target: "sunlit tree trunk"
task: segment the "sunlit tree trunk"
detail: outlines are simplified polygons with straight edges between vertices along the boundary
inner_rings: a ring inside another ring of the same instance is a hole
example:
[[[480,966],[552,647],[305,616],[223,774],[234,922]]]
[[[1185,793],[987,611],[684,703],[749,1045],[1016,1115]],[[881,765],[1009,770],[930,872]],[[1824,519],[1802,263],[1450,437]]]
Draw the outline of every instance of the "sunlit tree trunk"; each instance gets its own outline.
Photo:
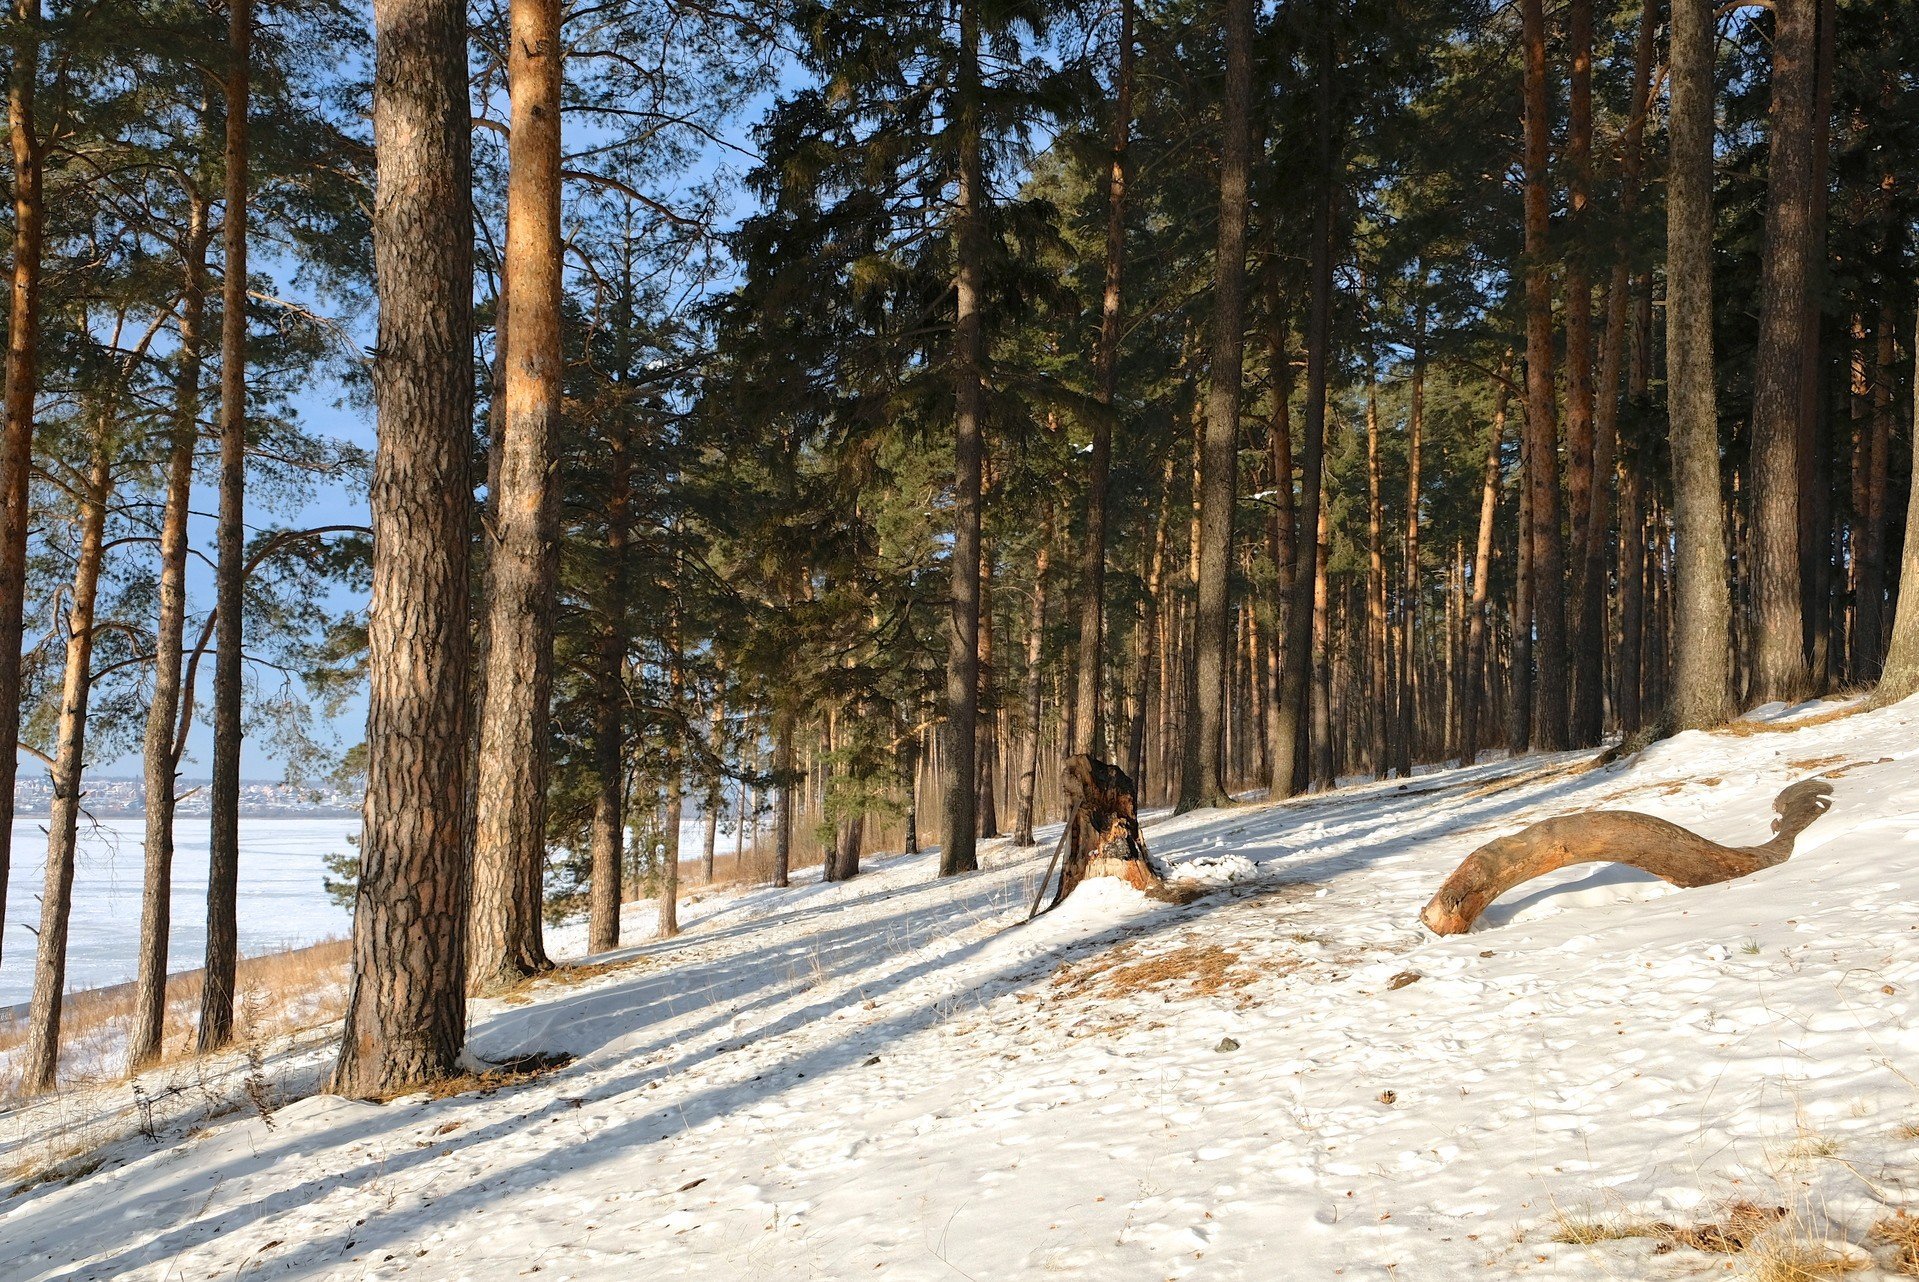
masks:
[[[189,520],[195,446],[198,442],[208,241],[208,201],[197,189],[189,192],[178,338],[179,344],[173,431],[168,446],[165,496],[159,539],[159,606],[155,632],[154,685],[148,708],[143,747],[144,791],[144,878],[134,1008],[129,1027],[129,1069],[138,1069],[157,1060],[162,1050],[172,891],[173,834],[178,764],[175,729],[181,704]]]
[[[353,933],[353,973],[333,1091],[375,1098],[452,1071],[465,1031],[466,824],[464,820],[473,369],[471,168],[465,7],[450,0],[375,0],[372,107],[377,171],[372,220],[381,355],[372,368],[379,434],[370,499],[375,540],[369,630],[368,780]]]
[[[1675,531],[1673,669],[1667,719],[1674,729],[1710,726],[1727,720],[1732,710],[1729,659],[1730,604],[1721,484],[1712,331],[1713,52],[1715,29],[1712,0],[1674,0],[1672,27],[1668,233],[1667,356]],[[1795,617],[1789,638],[1794,655],[1798,653],[1799,633]]]
[[[549,966],[542,934],[548,700],[551,682],[557,503],[553,474],[561,399],[561,8],[557,0],[513,0],[509,8],[511,117],[507,187],[507,234],[502,282],[512,310],[506,334],[504,400],[497,522],[489,552],[487,671],[479,741],[468,984],[474,993],[495,992]]]
[[[246,312],[251,20],[251,0],[230,0],[228,59],[224,89],[226,113],[221,369],[219,504],[213,745],[205,962],[196,1042],[201,1054],[225,1046],[231,1038],[238,951],[237,916],[239,772],[242,734],[247,356]]]
[[[1460,706],[1460,764],[1471,765],[1476,761],[1479,747],[1479,721],[1482,702],[1482,676],[1485,668],[1491,587],[1490,579],[1494,530],[1500,484],[1500,460],[1510,393],[1511,355],[1509,351],[1502,360],[1494,395],[1493,415],[1482,473],[1481,501],[1474,553],[1472,598],[1468,613],[1463,688]]]
[[[1013,844],[1023,847],[1034,845],[1035,806],[1041,754],[1043,697],[1042,647],[1046,623],[1048,575],[1052,529],[1051,508],[1043,509],[1035,557],[1031,607],[1025,650],[1026,666],[1024,700],[1027,746],[1020,784]]]
[[[1874,706],[1883,706],[1919,693],[1919,520],[1910,515],[1906,522],[1899,581],[1899,593],[1890,642],[1882,675],[1872,697]],[[1912,472],[1908,514],[1919,514],[1919,466],[1914,466]],[[1919,413],[1919,380],[1915,380],[1914,409]],[[1919,350],[1919,327],[1915,327],[1915,350]]]
[[[67,624],[66,652],[52,776],[52,793],[33,991],[29,1010],[27,1046],[20,1067],[22,1091],[30,1095],[51,1090],[56,1083],[86,734],[92,678],[91,670],[97,591],[103,554],[103,533],[110,486],[110,456],[105,421],[97,424],[84,490],[79,496],[80,535]]]
[[[23,614],[30,514],[29,495],[37,394],[41,275],[44,231],[42,147],[35,116],[41,33],[41,0],[14,0],[11,64],[8,70],[8,110],[14,216],[3,417],[0,427],[0,709],[12,710],[7,734],[15,734],[22,690]],[[10,868],[17,753],[0,751],[0,905],[5,902]]]

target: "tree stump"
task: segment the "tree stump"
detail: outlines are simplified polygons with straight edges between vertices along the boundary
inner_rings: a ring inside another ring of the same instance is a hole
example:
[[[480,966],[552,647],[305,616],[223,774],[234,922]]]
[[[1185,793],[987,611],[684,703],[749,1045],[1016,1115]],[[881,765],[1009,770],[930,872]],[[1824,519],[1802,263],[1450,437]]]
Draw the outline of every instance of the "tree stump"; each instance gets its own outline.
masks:
[[[1062,790],[1069,812],[1066,850],[1057,892],[1049,908],[1056,907],[1081,881],[1089,877],[1114,876],[1145,893],[1162,891],[1165,877],[1147,851],[1138,826],[1136,785],[1122,769],[1082,753],[1066,759],[1062,773]]]
[[[1479,847],[1461,863],[1421,912],[1421,920],[1440,936],[1466,932],[1490,904],[1511,888],[1560,868],[1584,862],[1619,862],[1638,868],[1677,886],[1691,888],[1733,880],[1788,860],[1798,835],[1830,807],[1831,784],[1815,778],[1789,786],[1774,801],[1773,838],[1751,847],[1725,847],[1666,820],[1631,811],[1597,811],[1550,818]]]

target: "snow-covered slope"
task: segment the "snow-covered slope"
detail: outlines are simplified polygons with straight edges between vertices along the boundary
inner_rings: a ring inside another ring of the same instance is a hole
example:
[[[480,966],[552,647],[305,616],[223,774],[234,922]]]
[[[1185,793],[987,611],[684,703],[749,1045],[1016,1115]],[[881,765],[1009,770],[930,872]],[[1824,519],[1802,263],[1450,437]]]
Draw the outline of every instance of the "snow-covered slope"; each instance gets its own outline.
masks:
[[[928,856],[875,860],[855,883],[713,896],[689,907],[686,936],[597,959],[630,963],[475,1011],[473,1049],[493,1059],[539,1051],[577,1056],[564,1070],[492,1093],[367,1105],[314,1095],[203,1126],[184,1104],[125,1139],[129,1087],[14,1110],[0,1124],[14,1161],[72,1146],[78,1178],[39,1184],[0,1203],[0,1255],[7,1278],[208,1277],[781,1279],[1721,1277],[1742,1258],[1704,1253],[1657,1234],[1569,1244],[1651,1222],[1711,1222],[1733,1201],[1788,1208],[1773,1236],[1825,1240],[1888,1269],[1895,1256],[1869,1229],[1919,1196],[1919,702],[1780,733],[1678,736],[1623,765],[1587,770],[1576,756],[1493,763],[1276,806],[1251,805],[1148,823],[1152,850],[1215,892],[1177,908],[1093,881],[1053,915],[1018,926],[1047,852],[987,844],[983,874],[941,883]],[[1418,908],[1467,850],[1530,819],[1611,805],[1648,810],[1730,843],[1763,840],[1777,790],[1819,772],[1834,780],[1834,803],[1786,864],[1733,884],[1682,892],[1618,868],[1579,867],[1513,892],[1472,935],[1437,940],[1418,925]],[[324,1052],[318,1039],[271,1056],[255,1073],[286,1095],[310,1086]],[[202,1088],[208,1108],[231,1096],[240,1065]]]

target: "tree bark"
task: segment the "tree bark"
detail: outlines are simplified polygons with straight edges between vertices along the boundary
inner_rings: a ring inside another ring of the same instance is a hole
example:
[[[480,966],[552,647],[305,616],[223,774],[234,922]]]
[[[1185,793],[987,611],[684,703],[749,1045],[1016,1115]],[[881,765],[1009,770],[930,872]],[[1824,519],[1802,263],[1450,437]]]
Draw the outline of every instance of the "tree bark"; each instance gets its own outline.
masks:
[[[1490,581],[1493,538],[1499,491],[1501,454],[1510,393],[1511,352],[1503,357],[1494,394],[1494,408],[1482,476],[1481,501],[1473,567],[1473,592],[1468,616],[1464,680],[1466,685],[1460,705],[1461,765],[1472,765],[1477,761],[1479,716],[1482,701],[1481,678],[1484,672],[1491,587]]]
[[[1669,821],[1632,811],[1593,811],[1549,818],[1477,848],[1451,875],[1421,913],[1421,920],[1438,935],[1464,934],[1491,903],[1508,890],[1557,869],[1584,862],[1620,862],[1647,871],[1674,885],[1690,888],[1730,881],[1788,860],[1798,835],[1830,807],[1831,784],[1816,778],[1791,785],[1775,798],[1774,836],[1766,842],[1752,847],[1727,847],[1701,837]]]
[[[42,144],[34,117],[41,45],[41,0],[14,0],[11,62],[8,78],[8,119],[13,168],[14,219],[3,416],[0,426],[0,709],[10,709],[14,718],[8,732],[16,735],[22,690],[23,616],[30,512],[29,497],[38,379],[41,279],[44,229]],[[10,869],[17,753],[0,752],[0,905],[5,902]]]
[[[1899,580],[1899,592],[1890,642],[1883,670],[1870,702],[1875,707],[1889,705],[1919,692],[1919,464],[1911,469],[1911,485]],[[1914,413],[1919,416],[1919,379],[1914,380]],[[1915,327],[1915,350],[1919,350],[1919,327]]]
[[[1134,54],[1133,0],[1121,0],[1111,153],[1107,187],[1108,201],[1100,333],[1095,353],[1095,397],[1100,407],[1094,418],[1087,477],[1086,542],[1082,552],[1080,628],[1075,673],[1075,725],[1070,747],[1075,752],[1098,753],[1103,737],[1102,699],[1104,592],[1108,496],[1112,435],[1116,417],[1117,360],[1121,333],[1125,195],[1128,172]]]
[[[1205,420],[1200,456],[1200,567],[1194,627],[1196,708],[1187,731],[1178,811],[1229,804],[1221,746],[1224,735],[1224,688],[1229,639],[1229,593],[1237,483],[1236,468],[1243,353],[1246,236],[1251,142],[1251,51],[1254,23],[1252,0],[1225,0],[1226,62],[1218,236],[1215,267],[1215,305]]]
[[[554,485],[562,371],[561,83],[562,79],[561,8],[557,0],[513,0],[509,8],[511,109],[504,286],[513,313],[506,335],[503,426],[497,523],[489,560],[489,612],[486,693],[481,715],[469,952],[469,990],[476,994],[496,992],[549,967],[542,936],[547,732],[552,663],[557,498]]]
[[[67,623],[68,631],[52,779],[53,795],[47,831],[47,850],[34,982],[29,1012],[27,1045],[20,1068],[23,1094],[51,1091],[56,1084],[77,835],[89,703],[96,599],[103,553],[105,517],[110,488],[110,456],[106,422],[96,424],[86,490],[80,497],[81,532]]]
[[[1713,726],[1732,715],[1729,651],[1730,614],[1713,355],[1712,310],[1714,14],[1710,0],[1674,0],[1672,21],[1670,147],[1668,183],[1667,355],[1674,514],[1674,656],[1667,722],[1675,730]],[[1799,632],[1795,621],[1790,642],[1796,651]]]
[[[1527,474],[1532,516],[1533,627],[1538,699],[1534,717],[1535,740],[1540,750],[1558,751],[1570,746],[1565,604],[1565,560],[1561,532],[1554,374],[1552,285],[1548,242],[1550,215],[1548,183],[1551,126],[1546,75],[1546,35],[1542,0],[1521,0],[1525,53],[1524,229],[1527,391],[1526,429],[1530,443]]]
[[[372,222],[380,313],[378,358],[372,368],[380,437],[371,492],[374,546],[369,633],[368,784],[353,934],[353,975],[332,1091],[375,1098],[453,1071],[465,1032],[465,743],[473,376],[471,167],[465,7],[454,0],[374,0],[373,124],[378,168]]]
[[[794,815],[793,787],[795,782],[794,714],[788,709],[776,709],[774,716],[774,771],[777,789],[775,824],[775,849],[774,886],[784,888],[790,884],[791,850]]]
[[[982,693],[980,700],[980,724],[976,734],[976,832],[980,838],[998,838],[997,773],[999,754],[997,676],[994,657],[993,553],[983,548],[981,567],[979,640],[979,668]]]
[[[959,50],[955,94],[958,164],[955,212],[956,310],[954,337],[955,421],[955,503],[946,692],[946,736],[941,823],[941,877],[977,871],[975,824],[975,776],[978,703],[983,442],[983,399],[984,179],[981,130],[978,0],[959,0]]]
[[[1813,163],[1814,31],[1817,0],[1775,0],[1767,201],[1761,264],[1761,302],[1754,379],[1751,463],[1752,501],[1749,538],[1753,629],[1750,702],[1795,701],[1809,693],[1810,681],[1803,645],[1799,521],[1799,460],[1802,365],[1801,357],[1812,254],[1811,193]]]
[[[1569,173],[1569,245],[1565,263],[1568,495],[1572,528],[1572,560],[1575,577],[1573,659],[1569,733],[1572,743],[1596,745],[1603,731],[1606,618],[1603,592],[1591,601],[1585,596],[1586,570],[1606,541],[1608,505],[1602,500],[1612,483],[1610,449],[1602,461],[1596,423],[1593,360],[1592,292],[1588,203],[1591,184],[1593,15],[1592,0],[1572,0],[1569,9],[1570,74],[1566,155]]]
[[[170,925],[178,757],[175,732],[181,701],[189,520],[195,446],[198,440],[202,366],[202,337],[207,289],[208,201],[196,188],[190,191],[183,254],[184,277],[180,309],[175,419],[167,457],[167,482],[159,541],[159,605],[155,633],[154,686],[148,708],[143,745],[144,799],[144,880],[134,1008],[129,1024],[129,1072],[156,1062],[162,1051]]]
[[[1401,608],[1402,636],[1398,685],[1400,700],[1394,763],[1402,777],[1410,777],[1412,762],[1417,754],[1418,718],[1418,672],[1416,660],[1417,629],[1421,588],[1419,568],[1420,515],[1427,315],[1424,296],[1425,274],[1422,265],[1413,357],[1408,425],[1408,477]]]
[[[625,563],[627,552],[632,463],[629,447],[629,425],[624,409],[617,411],[607,444],[609,487],[606,515],[601,633],[596,657],[593,744],[596,790],[590,840],[589,948],[596,953],[619,947],[625,854],[625,674],[628,616]],[[629,273],[622,273],[621,332],[631,327]],[[619,374],[623,384],[630,375],[627,346],[622,335]]]
[[[230,0],[228,58],[224,87],[226,114],[221,359],[220,458],[213,748],[205,961],[196,1047],[202,1054],[222,1048],[231,1040],[237,956],[238,817],[242,728],[245,523],[247,234],[251,36],[251,0]]]
[[[1028,745],[1021,777],[1013,843],[1020,848],[1034,845],[1035,802],[1041,752],[1043,677],[1041,662],[1047,607],[1047,580],[1052,532],[1051,508],[1042,510],[1041,526],[1035,553],[1031,612],[1025,648],[1026,672],[1024,698]]]
[[[679,933],[677,912],[679,883],[680,839],[684,793],[684,753],[682,737],[686,732],[686,719],[683,713],[685,697],[685,671],[679,618],[676,611],[669,624],[668,691],[671,734],[666,754],[664,855],[657,906],[656,939],[671,939]]]
[[[1382,780],[1387,775],[1391,746],[1388,740],[1388,723],[1394,708],[1387,662],[1387,592],[1383,540],[1380,443],[1376,382],[1369,345],[1365,391],[1367,509],[1366,646],[1367,722],[1369,729],[1367,768]]]
[[[1318,530],[1321,524],[1323,467],[1333,291],[1334,211],[1337,195],[1333,80],[1336,73],[1332,33],[1322,14],[1315,82],[1315,139],[1318,186],[1314,206],[1310,253],[1308,318],[1305,336],[1306,376],[1297,514],[1298,552],[1292,576],[1293,591],[1274,726],[1274,796],[1295,796],[1309,786],[1312,776],[1314,662],[1321,596],[1316,589],[1320,576]]]

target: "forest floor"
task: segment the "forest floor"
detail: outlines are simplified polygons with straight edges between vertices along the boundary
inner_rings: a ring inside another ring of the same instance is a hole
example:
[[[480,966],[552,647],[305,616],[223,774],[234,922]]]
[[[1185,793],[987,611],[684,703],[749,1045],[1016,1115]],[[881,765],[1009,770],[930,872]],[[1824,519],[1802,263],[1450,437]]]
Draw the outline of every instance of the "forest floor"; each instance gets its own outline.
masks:
[[[853,883],[716,892],[687,905],[682,938],[626,948],[474,1010],[472,1050],[486,1060],[571,1055],[552,1071],[476,1081],[467,1093],[362,1104],[312,1093],[338,1030],[323,1027],[190,1069],[72,1092],[0,1113],[0,1162],[39,1176],[0,1201],[0,1252],[8,1279],[279,1277],[394,1279],[1303,1279],[1875,1277],[1918,1268],[1919,1103],[1919,699],[1884,711],[1821,720],[1807,707],[1733,733],[1681,735],[1616,765],[1589,768],[1590,754],[1493,762],[1279,804],[1148,819],[1153,852],[1214,891],[1183,907],[1151,902],[1110,880],[1088,883],[1054,914],[1019,926],[1049,850],[985,843],[982,874],[940,882],[932,855],[875,859]],[[1438,939],[1418,924],[1419,907],[1469,849],[1530,819],[1605,806],[1647,810],[1732,844],[1762,841],[1780,788],[1816,773],[1834,780],[1833,804],[1787,863],[1734,883],[1681,892],[1620,866],[1576,867],[1513,892],[1469,935]],[[626,929],[643,936],[648,910],[634,905]]]

